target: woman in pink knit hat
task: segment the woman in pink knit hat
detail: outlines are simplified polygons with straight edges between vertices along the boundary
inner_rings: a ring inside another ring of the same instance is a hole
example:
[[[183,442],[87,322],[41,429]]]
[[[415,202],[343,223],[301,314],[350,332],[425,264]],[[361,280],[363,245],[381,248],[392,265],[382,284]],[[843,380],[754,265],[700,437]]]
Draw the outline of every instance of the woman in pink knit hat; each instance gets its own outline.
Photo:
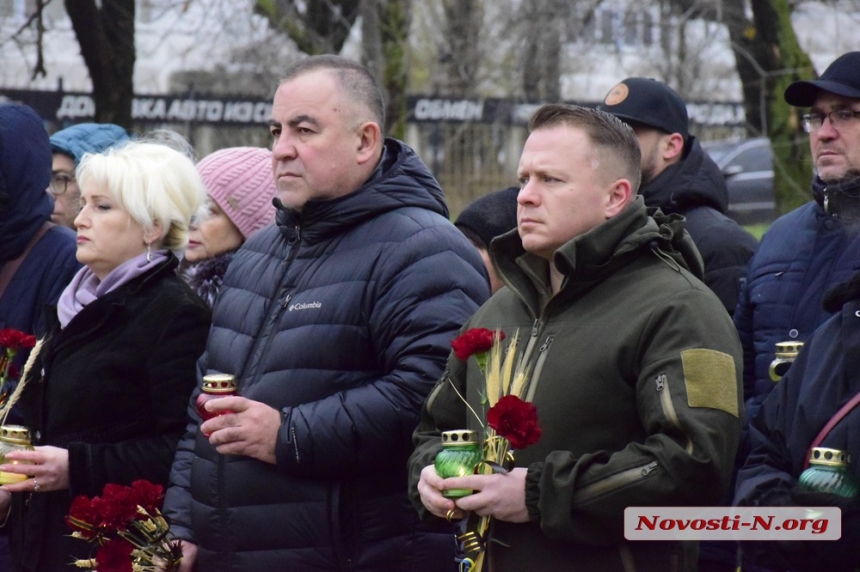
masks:
[[[271,200],[277,195],[272,172],[272,152],[264,148],[246,147],[234,147],[220,150],[208,155],[198,163],[197,167],[206,187],[208,196],[208,211],[203,218],[192,225],[185,257],[183,276],[192,288],[211,305],[213,305],[228,265],[234,253],[254,232],[274,222],[275,210]]]

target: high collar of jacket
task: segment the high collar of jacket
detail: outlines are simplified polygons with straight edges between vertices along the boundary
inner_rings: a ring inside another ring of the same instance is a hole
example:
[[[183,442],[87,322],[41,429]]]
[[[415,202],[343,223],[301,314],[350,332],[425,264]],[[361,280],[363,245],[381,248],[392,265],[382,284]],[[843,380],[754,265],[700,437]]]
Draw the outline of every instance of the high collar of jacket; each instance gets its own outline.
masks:
[[[857,224],[860,220],[860,177],[853,177],[849,180],[831,183],[824,182],[820,177],[815,175],[812,185],[813,195],[817,203],[830,215],[837,219],[841,219],[851,224]]]
[[[640,195],[617,216],[562,245],[554,254],[553,263],[558,271],[565,277],[564,290],[574,282],[580,283],[603,279],[616,268],[625,264],[630,256],[645,248],[702,278],[704,270],[701,258],[684,226],[684,218],[678,214],[667,215],[656,209],[645,208],[644,200]],[[495,239],[490,245],[491,257],[502,278],[516,289],[525,287],[535,295],[546,297],[549,286],[548,261],[524,250],[517,229]]]
[[[639,194],[644,197],[647,206],[660,208],[664,213],[681,213],[694,207],[707,206],[726,214],[728,206],[728,192],[724,176],[715,162],[705,153],[697,139],[691,136],[688,140],[688,150],[684,159],[666,168],[654,179],[640,188]]]
[[[415,152],[405,144],[393,139],[386,139],[380,161],[371,177],[356,191],[332,200],[312,200],[307,202],[300,213],[283,205],[276,198],[275,205],[278,209],[276,220],[283,236],[288,240],[293,239],[300,233],[302,241],[311,244],[341,233],[345,230],[386,212],[405,207],[415,207],[429,210],[447,218],[449,214],[441,188],[436,180]]]

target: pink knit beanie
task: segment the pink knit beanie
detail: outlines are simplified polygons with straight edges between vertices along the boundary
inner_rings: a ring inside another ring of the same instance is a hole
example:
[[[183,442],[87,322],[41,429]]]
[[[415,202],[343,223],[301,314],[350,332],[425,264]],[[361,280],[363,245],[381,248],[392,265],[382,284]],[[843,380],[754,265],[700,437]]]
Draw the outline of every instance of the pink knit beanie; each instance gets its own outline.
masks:
[[[272,153],[268,149],[249,147],[234,147],[220,150],[208,155],[199,162],[197,167],[210,197],[215,201],[246,239],[256,231],[274,221],[276,211],[271,200],[277,195],[272,169]]]

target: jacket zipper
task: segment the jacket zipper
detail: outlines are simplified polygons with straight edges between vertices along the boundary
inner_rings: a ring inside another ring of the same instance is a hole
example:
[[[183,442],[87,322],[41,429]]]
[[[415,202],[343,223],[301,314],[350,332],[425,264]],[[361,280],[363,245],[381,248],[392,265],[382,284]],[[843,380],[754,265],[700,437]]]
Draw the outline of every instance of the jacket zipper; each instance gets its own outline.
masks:
[[[244,372],[243,379],[250,379],[247,373],[256,372],[259,368],[259,363],[273,336],[268,334],[277,322],[277,318],[289,302],[291,294],[287,293],[282,304],[274,303],[270,312],[263,320],[263,332],[259,332],[255,345],[251,348],[249,361],[247,363],[249,367]],[[217,470],[219,474],[219,501],[220,517],[225,520],[228,518],[226,501],[226,497],[223,487],[225,471],[225,456],[221,454],[218,458]],[[300,227],[296,226],[296,239],[288,242],[290,250],[284,260],[285,264],[285,269],[278,287],[278,294],[284,287],[283,282],[286,278],[288,269],[297,254],[300,234]],[[266,340],[264,348],[259,346],[261,337]],[[298,448],[294,438],[295,453],[298,459]],[[253,377],[257,377],[257,373],[253,373]]]
[[[653,461],[647,464],[631,468],[607,477],[598,481],[585,486],[574,493],[573,503],[584,503],[596,497],[607,493],[639,480],[645,477],[658,468],[658,461]]]
[[[298,446],[297,445],[297,441],[296,437],[295,426],[291,424],[290,429],[290,434],[294,449],[295,459],[297,465],[301,463],[301,458]]]
[[[693,445],[689,436],[683,430],[672,400],[668,385],[669,384],[668,377],[665,373],[661,373],[655,378],[656,390],[660,395],[661,406],[664,414],[674,428],[687,437],[687,444],[685,449],[688,454],[691,454],[693,450]]]
[[[294,229],[296,234],[294,238],[289,240],[288,243],[291,247],[290,251],[284,260],[287,267],[288,268],[293,260],[297,251],[297,245],[299,244],[301,235],[301,227],[297,225]],[[291,298],[291,293],[287,293],[280,305],[281,310],[286,309]]]
[[[548,336],[545,341],[538,350],[539,354],[536,364],[531,374],[525,398],[525,401],[532,402],[533,400],[541,373],[548,354],[548,351],[554,339],[553,336]]]
[[[534,351],[534,347],[537,341],[540,330],[540,320],[538,317],[533,323],[530,333],[530,336],[526,347],[523,353],[523,361],[530,357],[531,353]],[[524,363],[528,363],[525,360]]]
[[[296,240],[289,240],[290,250],[284,260],[285,266],[281,281],[278,287],[276,300],[283,295],[282,303],[275,303],[267,316],[263,320],[263,329],[257,339],[257,345],[260,339],[265,339],[264,346],[255,345],[250,351],[251,359],[247,362],[248,367],[245,371],[244,380],[256,378],[260,360],[264,356],[273,337],[271,333],[274,329],[280,315],[287,307],[291,299],[291,293],[285,287],[285,281],[290,267],[298,251],[300,232],[300,227],[296,227]]]

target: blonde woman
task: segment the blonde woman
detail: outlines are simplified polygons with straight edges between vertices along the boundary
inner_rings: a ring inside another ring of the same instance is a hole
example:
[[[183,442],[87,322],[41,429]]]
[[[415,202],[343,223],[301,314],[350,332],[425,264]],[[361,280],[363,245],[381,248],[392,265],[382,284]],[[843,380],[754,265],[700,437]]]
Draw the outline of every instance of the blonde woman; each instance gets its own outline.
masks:
[[[61,295],[56,311],[49,313],[50,331],[27,376],[17,406],[33,436],[35,451],[7,455],[8,459],[32,464],[0,465],[0,471],[29,475],[25,481],[0,487],[0,518],[6,515],[16,570],[55,571],[68,567],[74,558],[90,558],[90,544],[70,537],[64,518],[75,495],[99,495],[107,482],[126,485],[139,478],[165,485],[177,442],[187,423],[186,405],[195,383],[195,362],[204,349],[210,318],[206,304],[176,275],[177,259],[174,253],[185,248],[191,219],[205,199],[204,187],[193,162],[183,153],[163,143],[133,141],[100,154],[85,154],[75,174],[81,188],[81,209],[74,222],[77,230],[77,259],[85,265]]]

